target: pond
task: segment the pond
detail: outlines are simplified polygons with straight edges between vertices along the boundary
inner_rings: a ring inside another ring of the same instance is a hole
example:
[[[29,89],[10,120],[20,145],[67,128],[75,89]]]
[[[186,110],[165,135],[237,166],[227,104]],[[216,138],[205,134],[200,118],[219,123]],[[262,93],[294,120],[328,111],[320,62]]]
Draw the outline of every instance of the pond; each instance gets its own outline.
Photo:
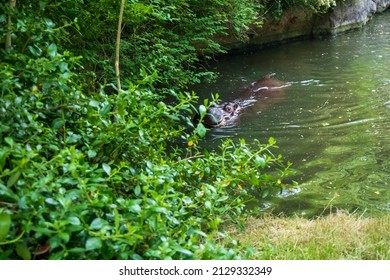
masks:
[[[329,210],[344,209],[351,211],[364,211],[374,215],[390,211],[390,27],[390,11],[375,17],[361,29],[340,35],[331,39],[301,41],[255,51],[222,57],[214,64],[210,65],[211,69],[220,73],[218,80],[214,84],[204,85],[195,89],[202,99],[210,97],[211,93],[219,93],[221,101],[231,101],[235,91],[270,73],[276,73],[277,78],[289,83],[282,96],[268,100],[260,100],[254,105],[245,109],[238,123],[231,127],[210,129],[205,141],[210,148],[218,146],[221,138],[244,138],[249,143],[256,138],[265,144],[270,136],[276,138],[279,148],[275,151],[283,155],[284,159],[292,162],[294,168],[300,172],[293,179],[299,183],[298,189],[283,192],[278,196],[257,201],[254,206],[264,210],[279,213],[313,216]]]

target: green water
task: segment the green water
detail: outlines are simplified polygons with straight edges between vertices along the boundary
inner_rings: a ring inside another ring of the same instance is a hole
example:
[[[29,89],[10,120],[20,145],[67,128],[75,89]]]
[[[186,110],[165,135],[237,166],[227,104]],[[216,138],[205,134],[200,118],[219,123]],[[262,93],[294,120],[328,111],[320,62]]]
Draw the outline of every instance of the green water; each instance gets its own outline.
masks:
[[[235,91],[269,73],[276,73],[278,78],[290,83],[283,95],[262,99],[243,113],[238,124],[232,127],[213,129],[207,135],[208,145],[217,146],[220,138],[244,138],[249,142],[256,138],[265,143],[270,136],[275,137],[280,148],[276,150],[283,155],[285,160],[291,161],[300,173],[292,178],[300,184],[297,189],[283,192],[277,197],[257,201],[255,205],[267,211],[282,212],[287,214],[316,215],[326,210],[345,209],[349,211],[365,211],[372,214],[390,211],[390,15],[390,11],[374,18],[362,29],[344,34],[331,39],[303,41],[251,52],[223,57],[210,67],[221,74],[216,83],[196,89],[202,98],[207,98],[212,93],[219,93],[221,101],[229,101],[235,98]]]

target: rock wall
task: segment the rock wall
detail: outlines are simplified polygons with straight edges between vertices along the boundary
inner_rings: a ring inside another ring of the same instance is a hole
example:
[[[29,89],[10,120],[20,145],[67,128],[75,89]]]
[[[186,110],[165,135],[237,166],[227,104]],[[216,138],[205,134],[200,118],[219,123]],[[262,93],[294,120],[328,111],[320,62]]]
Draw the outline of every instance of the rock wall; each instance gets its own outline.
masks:
[[[261,28],[253,27],[249,33],[249,41],[244,43],[237,40],[232,36],[228,36],[217,41],[230,50],[239,49],[250,47],[258,47],[282,43],[286,41],[298,40],[304,38],[330,36],[363,26],[375,13],[382,12],[390,7],[390,0],[340,0],[335,7],[325,14],[316,14],[312,11],[297,9],[286,11],[278,21],[272,18],[267,18],[264,24]]]
[[[313,35],[332,35],[349,30],[361,27],[369,20],[371,16],[378,12],[382,12],[390,6],[390,0],[350,0],[344,1],[338,3],[334,10],[323,16],[317,16],[314,20],[313,31]]]

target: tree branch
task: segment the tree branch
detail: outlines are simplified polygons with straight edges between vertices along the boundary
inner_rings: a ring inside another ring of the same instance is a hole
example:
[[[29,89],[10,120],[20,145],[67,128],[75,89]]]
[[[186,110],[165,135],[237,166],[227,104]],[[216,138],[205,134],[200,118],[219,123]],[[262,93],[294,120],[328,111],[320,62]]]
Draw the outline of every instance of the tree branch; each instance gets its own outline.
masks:
[[[7,31],[5,46],[5,50],[7,50],[10,46],[11,48],[12,41],[11,43],[12,33],[12,23],[11,14],[13,9],[15,8],[16,4],[16,0],[10,0],[9,3],[10,7],[10,11],[8,16]]]
[[[120,42],[122,26],[123,14],[125,2],[127,0],[121,0],[120,11],[119,15],[117,32],[116,45],[115,64],[116,77],[117,81],[118,94],[122,93],[121,92],[120,70]]]

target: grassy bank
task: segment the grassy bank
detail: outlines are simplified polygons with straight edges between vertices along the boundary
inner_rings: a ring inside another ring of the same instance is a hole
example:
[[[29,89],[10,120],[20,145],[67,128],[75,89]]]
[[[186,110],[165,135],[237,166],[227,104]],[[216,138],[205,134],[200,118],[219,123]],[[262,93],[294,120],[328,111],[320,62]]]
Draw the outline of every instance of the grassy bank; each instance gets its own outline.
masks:
[[[309,260],[346,259],[352,260],[363,259],[374,260],[390,259],[390,215],[376,218],[359,216],[356,214],[336,213],[331,215],[314,219],[309,219],[298,217],[291,218],[277,217],[271,215],[260,218],[250,218],[246,221],[245,230],[240,232],[236,227],[229,228],[229,233],[244,247],[250,246],[254,249],[253,259],[292,260],[296,259]]]

